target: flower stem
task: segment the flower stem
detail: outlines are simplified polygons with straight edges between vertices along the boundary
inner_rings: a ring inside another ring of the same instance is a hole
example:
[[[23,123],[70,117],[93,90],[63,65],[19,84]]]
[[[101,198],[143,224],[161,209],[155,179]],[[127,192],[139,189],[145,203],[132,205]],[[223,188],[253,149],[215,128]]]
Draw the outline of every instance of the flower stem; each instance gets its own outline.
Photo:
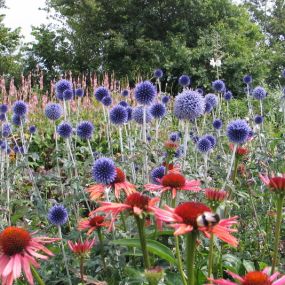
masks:
[[[214,237],[213,233],[211,233],[210,242],[209,250],[208,265],[208,277],[211,278],[212,276],[213,259],[214,249]]]
[[[195,269],[194,265],[195,261],[196,245],[196,241],[198,236],[198,232],[194,230],[186,235],[186,254],[187,274],[187,278],[188,276],[187,283],[189,285],[195,285],[195,278],[194,273]]]
[[[141,245],[142,253],[143,253],[144,265],[145,269],[150,269],[150,261],[147,249],[147,244],[144,229],[144,224],[145,220],[144,218],[140,219],[142,218],[136,216],[135,218],[137,223],[139,234],[140,241]]]
[[[100,228],[98,228],[97,233],[98,233],[98,237],[100,242],[100,250],[102,261],[103,267],[105,271],[106,269],[106,265],[104,257],[104,249],[103,240],[103,236]]]
[[[82,256],[80,259],[80,275],[81,283],[84,284],[84,259]]]
[[[175,245],[177,258],[177,262],[178,270],[180,274],[182,281],[183,285],[187,285],[187,282],[184,271],[183,270],[182,260],[179,246],[179,236],[175,236],[174,239],[175,237]]]
[[[278,256],[278,252],[280,240],[280,232],[282,220],[282,210],[284,198],[284,195],[280,195],[277,199],[277,206],[276,204],[277,209],[277,213],[275,231],[275,240],[273,257],[271,273],[272,275],[275,271],[275,269],[277,262]]]
[[[45,285],[44,281],[42,279],[37,271],[34,267],[35,266],[31,265],[31,270],[34,277],[38,283],[40,285]]]

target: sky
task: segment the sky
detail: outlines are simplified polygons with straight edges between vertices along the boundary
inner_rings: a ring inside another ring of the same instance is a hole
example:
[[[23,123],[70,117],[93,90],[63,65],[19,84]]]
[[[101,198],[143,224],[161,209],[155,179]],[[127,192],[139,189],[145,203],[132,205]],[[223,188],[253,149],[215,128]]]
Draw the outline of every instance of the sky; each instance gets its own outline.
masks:
[[[6,5],[9,9],[0,9],[0,14],[5,14],[6,16],[4,20],[5,27],[6,26],[14,29],[21,26],[21,32],[24,37],[24,41],[27,42],[33,40],[33,36],[31,36],[31,26],[38,26],[42,24],[46,24],[50,22],[47,18],[47,13],[38,9],[45,7],[45,0],[6,0]]]

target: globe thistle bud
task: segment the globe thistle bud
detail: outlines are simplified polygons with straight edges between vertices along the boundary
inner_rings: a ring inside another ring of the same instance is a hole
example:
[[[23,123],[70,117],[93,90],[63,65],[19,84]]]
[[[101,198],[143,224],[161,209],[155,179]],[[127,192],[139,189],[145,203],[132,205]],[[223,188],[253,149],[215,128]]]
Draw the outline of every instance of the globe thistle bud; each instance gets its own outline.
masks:
[[[181,75],[178,80],[179,85],[183,86],[181,87],[186,87],[190,85],[191,84],[191,80],[189,76],[187,75]]]

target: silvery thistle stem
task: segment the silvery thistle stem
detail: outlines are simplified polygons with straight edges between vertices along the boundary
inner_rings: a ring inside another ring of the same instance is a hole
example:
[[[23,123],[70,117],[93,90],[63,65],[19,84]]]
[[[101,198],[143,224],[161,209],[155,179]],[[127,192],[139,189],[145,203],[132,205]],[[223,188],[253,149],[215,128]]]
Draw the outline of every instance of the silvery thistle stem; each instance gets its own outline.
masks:
[[[222,190],[224,190],[226,186],[227,182],[228,183],[232,170],[234,164],[236,151],[238,146],[237,144],[234,144],[234,147],[231,159],[230,166],[228,170],[227,176],[222,188]]]
[[[121,154],[122,162],[124,162],[124,152],[123,141],[122,128],[123,127],[119,126],[119,134],[120,146]]]
[[[189,122],[187,119],[184,123],[184,136],[183,140],[184,138],[183,147],[183,170],[184,168],[186,163],[187,151],[188,144],[189,130]]]
[[[92,149],[91,144],[89,139],[87,139],[88,147],[92,160],[94,160],[93,150]]]
[[[6,147],[5,151],[6,151],[5,155],[6,161],[6,182],[7,200],[7,218],[8,224],[9,226],[11,225],[11,221],[10,204],[10,187],[9,170],[9,161],[8,148],[7,139],[5,139],[5,143]]]
[[[147,144],[147,137],[146,130],[147,132],[146,125],[146,116],[147,108],[145,105],[143,108],[143,141],[145,145],[144,147],[146,148]],[[144,182],[147,183],[149,182],[148,171],[148,159],[147,152],[148,151],[144,150]]]
[[[208,186],[208,178],[207,180],[208,176],[207,178],[208,166],[208,153],[207,153],[203,155],[204,157],[204,177],[206,189]]]

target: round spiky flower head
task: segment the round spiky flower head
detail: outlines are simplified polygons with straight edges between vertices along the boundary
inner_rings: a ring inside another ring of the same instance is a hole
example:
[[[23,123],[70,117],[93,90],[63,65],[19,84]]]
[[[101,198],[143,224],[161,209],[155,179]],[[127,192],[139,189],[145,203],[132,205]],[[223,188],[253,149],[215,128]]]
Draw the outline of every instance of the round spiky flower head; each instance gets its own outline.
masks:
[[[77,126],[76,132],[78,136],[82,139],[86,139],[87,140],[91,138],[93,134],[94,128],[93,124],[91,122],[87,121],[81,121]]]
[[[262,124],[264,120],[264,117],[260,115],[256,115],[254,119],[255,124]]]
[[[156,90],[154,85],[149,81],[145,81],[138,84],[135,89],[135,98],[139,104],[146,105],[150,105],[153,101],[156,95]]]
[[[48,215],[48,219],[50,223],[57,226],[61,226],[65,224],[67,222],[68,218],[68,213],[66,209],[63,205],[55,205],[49,209]]]
[[[217,106],[218,104],[218,97],[214,94],[210,93],[206,95],[205,98],[205,102],[210,104],[213,108]]]
[[[153,74],[154,77],[158,79],[159,79],[163,77],[163,71],[160,69],[156,69]]]
[[[126,108],[130,105],[125,101],[121,101],[117,104]]]
[[[226,91],[225,90],[225,83],[221,80],[214,80],[216,81],[212,82],[212,87],[215,91],[220,92]]]
[[[179,85],[183,86],[181,87],[186,87],[190,85],[191,84],[191,80],[189,76],[187,75],[181,75],[178,80]]]
[[[103,97],[101,101],[103,105],[107,107],[112,105],[112,97],[110,96],[107,96]]]
[[[207,153],[212,149],[212,145],[211,141],[207,138],[205,137],[201,137],[198,141],[196,145],[197,146],[197,150],[201,153]]]
[[[198,93],[194,91],[186,90],[181,93],[175,98],[174,108],[174,112],[175,116],[179,119],[184,119],[193,120],[203,114],[205,109],[205,101],[203,97]]]
[[[31,134],[35,134],[37,130],[37,129],[35,125],[31,125],[29,128],[30,135]]]
[[[53,121],[57,120],[58,119],[62,116],[63,112],[63,110],[60,104],[54,103],[50,103],[46,105],[45,110],[45,114],[47,118]]]
[[[223,125],[223,123],[221,119],[215,119],[213,122],[213,127],[217,130],[221,129]]]
[[[56,92],[56,95],[59,100],[63,100],[63,95],[64,91],[68,90],[72,90],[72,83],[69,81],[65,79],[63,79],[59,80],[56,84],[55,88]]]
[[[68,89],[64,91],[63,94],[63,100],[69,101],[67,100],[72,100],[73,96],[73,90],[72,89]]]
[[[169,102],[170,98],[169,96],[165,95],[164,95],[161,100],[164,105],[165,103],[165,105]]]
[[[204,95],[204,89],[202,88],[197,88],[195,91],[202,95]]]
[[[165,174],[165,170],[166,170],[164,166],[160,166],[155,168],[151,171],[151,175],[150,173],[152,183],[157,184],[159,184],[158,179],[161,179]]]
[[[250,75],[245,75],[243,78],[243,82],[248,85],[252,83],[252,76]]]
[[[98,183],[104,184],[106,185],[110,184],[115,181],[116,175],[116,169],[115,164],[113,160],[109,158],[102,157],[102,158],[97,159],[94,163],[92,169],[92,175],[94,180]]]
[[[125,109],[127,110],[128,117],[127,121],[131,121],[132,120],[132,116],[133,108],[129,106]]]
[[[12,133],[11,125],[8,123],[4,123],[2,126],[2,136],[6,138],[7,137]]]
[[[5,114],[8,110],[8,106],[5,104],[0,104],[0,113],[1,113]]]
[[[0,121],[5,121],[6,119],[6,117],[4,113],[0,113]]]
[[[139,124],[143,124],[143,107],[141,106],[137,107],[135,107],[132,112],[132,118],[135,122]],[[152,117],[150,113],[149,109],[146,109],[146,123],[149,123],[152,119]]]
[[[223,96],[223,97],[226,101],[230,101],[233,97],[233,96],[232,92],[228,90],[228,91],[225,92]]]
[[[27,112],[28,108],[26,103],[24,101],[20,100],[18,101],[16,101],[13,105],[13,110],[14,114],[20,117],[25,116]]]
[[[120,105],[118,105],[114,107],[110,110],[110,120],[113,124],[118,125],[122,125],[126,123],[128,118],[128,114],[126,108]]]
[[[214,136],[210,134],[205,134],[207,135],[203,136],[211,142],[211,146],[213,149],[216,145],[217,141],[215,137],[216,136]]]
[[[57,132],[61,137],[65,139],[69,138],[72,134],[73,130],[72,125],[68,122],[62,122],[58,125],[57,130]]]
[[[12,123],[16,126],[21,126],[21,124],[23,124],[25,120],[25,117],[22,117],[15,114],[13,114],[12,119]]]
[[[124,98],[125,97],[129,96],[129,90],[128,89],[123,89],[125,90],[122,90],[121,94]]]
[[[206,188],[205,191],[205,196],[208,201],[212,203],[214,203],[221,202],[225,200],[228,194],[226,191],[215,188]]]
[[[259,86],[255,88],[254,88],[252,92],[252,96],[256,99],[258,100],[262,100],[267,96],[267,92],[266,91],[263,87]]]
[[[235,144],[242,144],[246,142],[250,131],[251,130],[246,121],[244,120],[238,119],[230,122],[227,127],[227,136],[230,141],[231,142]]]
[[[178,133],[176,132],[172,132],[171,134],[170,132],[169,139],[170,140],[174,142],[178,141],[180,138]]]
[[[164,117],[166,113],[166,109],[164,104],[160,103],[156,103],[152,105],[151,104],[150,111],[151,115],[155,118],[160,118]]]
[[[83,97],[84,95],[84,89],[82,88],[77,88],[75,91],[75,96],[79,97]]]
[[[205,102],[205,111],[203,112],[208,113],[210,113],[213,109],[213,105],[212,107],[211,103],[207,102]]]
[[[100,103],[105,96],[110,96],[108,89],[102,86],[100,87],[99,87],[95,90],[94,95],[96,99],[97,99]]]

